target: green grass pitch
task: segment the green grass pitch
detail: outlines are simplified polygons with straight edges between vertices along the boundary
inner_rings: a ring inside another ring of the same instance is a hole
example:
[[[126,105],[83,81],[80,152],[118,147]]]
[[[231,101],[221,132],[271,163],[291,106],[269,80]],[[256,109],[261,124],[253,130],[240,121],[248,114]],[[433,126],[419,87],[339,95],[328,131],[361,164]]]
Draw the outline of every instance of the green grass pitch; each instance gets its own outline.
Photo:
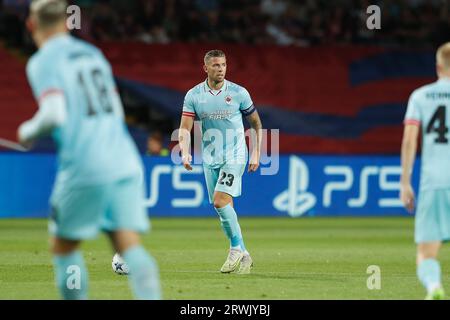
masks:
[[[150,250],[159,263],[163,288],[164,299],[250,299],[254,300],[281,299],[423,299],[426,294],[416,278],[415,263],[415,246],[413,242],[413,218],[240,218],[247,246],[251,253],[255,264],[252,275],[221,274],[219,270],[226,257],[228,245],[217,219],[153,218],[153,232],[143,237],[146,248]],[[59,299],[54,285],[51,257],[48,251],[47,222],[43,219],[0,220],[0,299]],[[112,252],[105,236],[101,235],[98,239],[84,243],[82,247],[90,274],[90,299],[132,299],[128,286],[127,277],[114,274],[111,267]],[[371,290],[367,289],[367,267],[375,264],[381,269],[381,290]],[[449,288],[450,257],[448,248],[444,247],[440,255],[444,284]]]

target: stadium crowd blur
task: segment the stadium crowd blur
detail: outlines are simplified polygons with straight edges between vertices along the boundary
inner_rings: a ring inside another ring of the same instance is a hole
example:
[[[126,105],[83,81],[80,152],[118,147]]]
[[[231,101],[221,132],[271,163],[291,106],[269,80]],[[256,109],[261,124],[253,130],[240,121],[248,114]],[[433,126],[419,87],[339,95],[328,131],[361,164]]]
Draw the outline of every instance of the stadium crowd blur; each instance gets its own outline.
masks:
[[[450,0],[270,0],[74,0],[68,2],[81,7],[81,18],[82,28],[73,33],[78,36],[94,43],[125,41],[162,44],[182,42],[189,43],[236,43],[240,44],[294,46],[303,47],[353,45],[378,45],[396,48],[432,48],[450,38]],[[127,123],[138,132],[133,135],[139,137],[146,153],[167,155],[167,149],[170,145],[170,134],[179,124],[159,113],[151,106],[134,103],[132,98],[121,92],[127,112]],[[8,47],[17,48],[29,56],[35,49],[24,25],[30,0],[0,0],[0,42]],[[366,11],[371,4],[377,4],[381,9],[381,30],[374,32],[368,29],[366,23],[369,15]]]
[[[254,44],[269,44],[303,46],[339,44],[374,44],[403,46],[432,45],[440,42],[448,37],[450,32],[450,20],[448,0],[305,0],[112,0],[76,0],[71,3],[81,6],[83,27],[79,35],[84,38],[97,41],[140,41],[148,43],[191,42],[224,42]],[[3,28],[0,32],[6,38],[10,35],[16,35],[8,40],[15,44],[23,44],[27,37],[17,38],[18,33],[24,35],[23,24],[29,0],[3,0],[3,7],[0,14]],[[382,29],[376,33],[369,31],[366,26],[367,14],[365,9],[372,4],[380,5],[382,15]]]

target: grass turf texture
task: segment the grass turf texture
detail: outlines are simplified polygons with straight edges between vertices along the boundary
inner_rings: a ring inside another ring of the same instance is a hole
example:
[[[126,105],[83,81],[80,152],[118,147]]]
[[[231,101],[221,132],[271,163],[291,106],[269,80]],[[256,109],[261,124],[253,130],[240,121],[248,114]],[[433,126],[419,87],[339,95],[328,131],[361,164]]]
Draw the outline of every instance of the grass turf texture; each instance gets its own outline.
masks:
[[[367,299],[423,299],[426,294],[416,278],[415,263],[415,246],[413,242],[413,218],[240,218],[247,246],[251,253],[255,264],[252,275],[221,274],[219,270],[226,257],[228,244],[217,219],[153,218],[153,231],[144,237],[145,247],[151,251],[159,263],[165,299]],[[58,299],[53,279],[51,256],[48,251],[47,222],[43,219],[0,220],[0,299]],[[111,267],[112,252],[104,235],[96,240],[85,242],[82,247],[90,275],[90,299],[132,299],[127,277],[114,274]],[[375,264],[381,268],[381,290],[368,290],[367,285],[367,267]],[[450,258],[448,248],[444,247],[441,256],[444,284],[450,291],[449,280]]]

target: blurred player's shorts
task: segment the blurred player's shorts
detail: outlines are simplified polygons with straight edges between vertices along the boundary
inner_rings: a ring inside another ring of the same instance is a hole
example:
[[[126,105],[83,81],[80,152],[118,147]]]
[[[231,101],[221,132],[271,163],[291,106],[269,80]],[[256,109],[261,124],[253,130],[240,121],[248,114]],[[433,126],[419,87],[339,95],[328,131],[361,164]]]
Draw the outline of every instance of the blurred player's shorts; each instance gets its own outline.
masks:
[[[148,219],[144,202],[144,186],[140,177],[130,177],[105,184],[74,188],[70,188],[62,186],[55,186],[51,199],[52,212],[50,217],[49,226],[49,232],[53,235],[61,238],[73,240],[82,240],[95,238],[101,230],[108,232],[118,230],[126,230],[140,232],[148,231],[150,227],[150,223]]]
[[[450,189],[439,189],[437,190],[427,190],[419,192],[418,206],[417,206],[415,222],[415,243],[421,243],[437,241],[450,241]]]

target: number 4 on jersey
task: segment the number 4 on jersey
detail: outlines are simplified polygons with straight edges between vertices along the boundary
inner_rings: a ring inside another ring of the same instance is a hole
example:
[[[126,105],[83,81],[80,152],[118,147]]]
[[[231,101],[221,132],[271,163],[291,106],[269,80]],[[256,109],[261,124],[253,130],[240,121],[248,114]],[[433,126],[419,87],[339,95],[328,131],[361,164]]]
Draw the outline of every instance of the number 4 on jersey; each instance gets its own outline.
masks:
[[[427,135],[429,133],[436,132],[438,135],[435,140],[436,143],[448,143],[448,140],[446,136],[449,130],[446,124],[446,107],[444,106],[439,106],[437,110],[432,117],[428,125],[427,126],[426,131]],[[438,122],[437,125],[434,123]]]

